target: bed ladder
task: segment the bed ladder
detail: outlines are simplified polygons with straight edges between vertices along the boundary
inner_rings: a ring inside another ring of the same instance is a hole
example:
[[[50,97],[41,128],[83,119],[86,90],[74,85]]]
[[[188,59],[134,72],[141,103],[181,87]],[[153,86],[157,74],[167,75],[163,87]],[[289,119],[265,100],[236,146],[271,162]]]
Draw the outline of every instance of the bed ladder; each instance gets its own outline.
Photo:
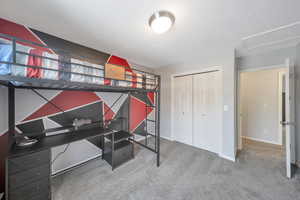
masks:
[[[157,141],[156,134],[152,134],[148,132],[148,123],[154,123],[154,130],[156,130],[156,119],[154,120],[148,119],[148,108],[151,108],[156,109],[156,106],[154,105],[149,105],[147,103],[145,107],[146,111],[145,127],[145,144],[147,147],[148,143],[148,136],[151,136],[155,138],[155,151],[157,148],[157,143],[156,145]]]

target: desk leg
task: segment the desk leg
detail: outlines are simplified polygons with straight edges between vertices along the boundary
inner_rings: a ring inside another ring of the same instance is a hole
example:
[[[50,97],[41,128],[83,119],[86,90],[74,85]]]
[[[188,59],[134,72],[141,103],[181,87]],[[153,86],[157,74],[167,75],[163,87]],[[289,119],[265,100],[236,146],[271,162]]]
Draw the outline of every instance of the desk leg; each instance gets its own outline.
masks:
[[[100,139],[100,144],[101,142],[100,146],[102,150],[102,156],[101,156],[103,161],[104,157],[105,147],[105,140],[104,136],[101,136]]]
[[[112,135],[111,146],[111,159],[112,165],[112,169],[113,171],[115,167],[114,162],[114,145],[115,147],[114,142],[114,137],[115,133],[113,131]]]

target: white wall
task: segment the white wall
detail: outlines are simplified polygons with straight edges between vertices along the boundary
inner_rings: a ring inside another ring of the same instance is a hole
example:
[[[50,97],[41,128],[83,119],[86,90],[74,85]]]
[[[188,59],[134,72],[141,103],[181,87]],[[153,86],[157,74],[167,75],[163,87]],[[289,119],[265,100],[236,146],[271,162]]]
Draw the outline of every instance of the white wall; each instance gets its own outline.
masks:
[[[222,145],[221,156],[231,160],[235,160],[236,147],[236,143],[235,139],[236,133],[235,122],[236,108],[235,110],[236,92],[236,77],[237,73],[235,65],[235,55],[234,48],[230,48],[225,52],[219,53],[208,58],[204,58],[201,61],[200,58],[195,58],[195,62],[190,63],[183,63],[166,67],[156,69],[156,73],[160,74],[162,78],[161,103],[161,133],[162,137],[166,137],[170,138],[172,134],[171,121],[171,96],[171,76],[175,74],[184,73],[196,72],[208,68],[218,66],[222,67],[223,71],[223,104],[227,106],[228,110],[223,112],[222,139]]]
[[[132,68],[140,70],[151,73],[155,73],[154,72],[153,68],[151,68],[138,64],[137,64],[133,62],[129,62],[129,64]]]
[[[300,60],[300,43],[296,48],[295,54],[296,54],[295,70],[296,76],[296,81],[295,86],[296,94],[295,92],[296,97],[296,101],[295,105],[296,109],[296,146],[296,160],[299,167],[300,165],[300,127],[300,104],[299,106],[300,98]]]
[[[160,69],[162,70],[156,71],[156,73],[161,75],[161,107],[160,118],[161,122],[160,127],[160,132],[161,136],[166,138],[171,139],[172,138],[171,127],[171,73],[167,71],[164,71],[164,69]]]
[[[279,130],[279,85],[279,73],[286,71],[283,69],[274,69],[272,70],[265,70],[249,72],[245,72],[241,73],[240,86],[242,123],[242,136],[251,139],[275,144],[282,145],[281,136]]]
[[[300,108],[299,104],[300,100],[300,78],[299,80],[300,74],[300,43],[298,46],[294,47],[276,50],[262,54],[258,55],[239,58],[238,58],[236,62],[238,63],[238,68],[243,69],[249,69],[259,67],[263,67],[273,65],[283,64],[284,63],[286,58],[291,58],[295,63],[296,85],[295,84],[296,90],[295,88],[296,94],[296,105],[295,103],[296,109],[296,160],[299,167],[300,165],[300,137],[299,133],[300,129]]]
[[[236,61],[237,64],[239,69],[245,69],[256,68],[281,64],[285,63],[285,59],[288,58],[292,58],[295,62],[296,56],[296,51],[295,47],[291,47],[289,48],[279,49],[272,51],[267,52],[260,54],[245,57],[237,58]]]

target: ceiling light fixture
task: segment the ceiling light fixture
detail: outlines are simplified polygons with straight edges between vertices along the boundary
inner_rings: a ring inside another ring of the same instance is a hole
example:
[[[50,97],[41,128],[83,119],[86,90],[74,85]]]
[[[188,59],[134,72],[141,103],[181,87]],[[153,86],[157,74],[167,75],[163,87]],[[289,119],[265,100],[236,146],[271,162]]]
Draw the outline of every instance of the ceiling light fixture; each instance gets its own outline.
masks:
[[[157,11],[159,12],[155,12],[150,18],[149,21],[149,25],[154,32],[158,34],[161,34],[167,32],[173,25],[175,21],[175,18],[173,14],[167,11]]]

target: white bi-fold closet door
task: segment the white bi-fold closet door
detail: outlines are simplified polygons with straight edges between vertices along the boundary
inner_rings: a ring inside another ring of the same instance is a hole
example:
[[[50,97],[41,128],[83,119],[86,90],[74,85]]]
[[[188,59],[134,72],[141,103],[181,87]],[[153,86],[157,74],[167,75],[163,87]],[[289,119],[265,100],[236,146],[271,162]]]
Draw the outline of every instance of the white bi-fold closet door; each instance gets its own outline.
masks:
[[[193,145],[195,146],[212,152],[219,153],[221,149],[222,116],[222,105],[221,82],[221,74],[220,70],[215,72],[212,72],[194,75],[193,76]]]
[[[174,109],[174,132],[175,140],[201,148],[212,152],[219,153],[221,146],[222,118],[222,104],[221,81],[221,71],[213,71],[215,72],[200,73],[187,76],[177,77],[175,78],[174,91],[175,102]]]
[[[174,138],[175,140],[186,144],[191,145],[193,144],[193,134],[192,136],[193,130],[193,117],[192,108],[193,110],[192,101],[193,103],[192,94],[192,77],[190,76],[183,76],[179,77],[176,77],[174,81],[174,116]]]

